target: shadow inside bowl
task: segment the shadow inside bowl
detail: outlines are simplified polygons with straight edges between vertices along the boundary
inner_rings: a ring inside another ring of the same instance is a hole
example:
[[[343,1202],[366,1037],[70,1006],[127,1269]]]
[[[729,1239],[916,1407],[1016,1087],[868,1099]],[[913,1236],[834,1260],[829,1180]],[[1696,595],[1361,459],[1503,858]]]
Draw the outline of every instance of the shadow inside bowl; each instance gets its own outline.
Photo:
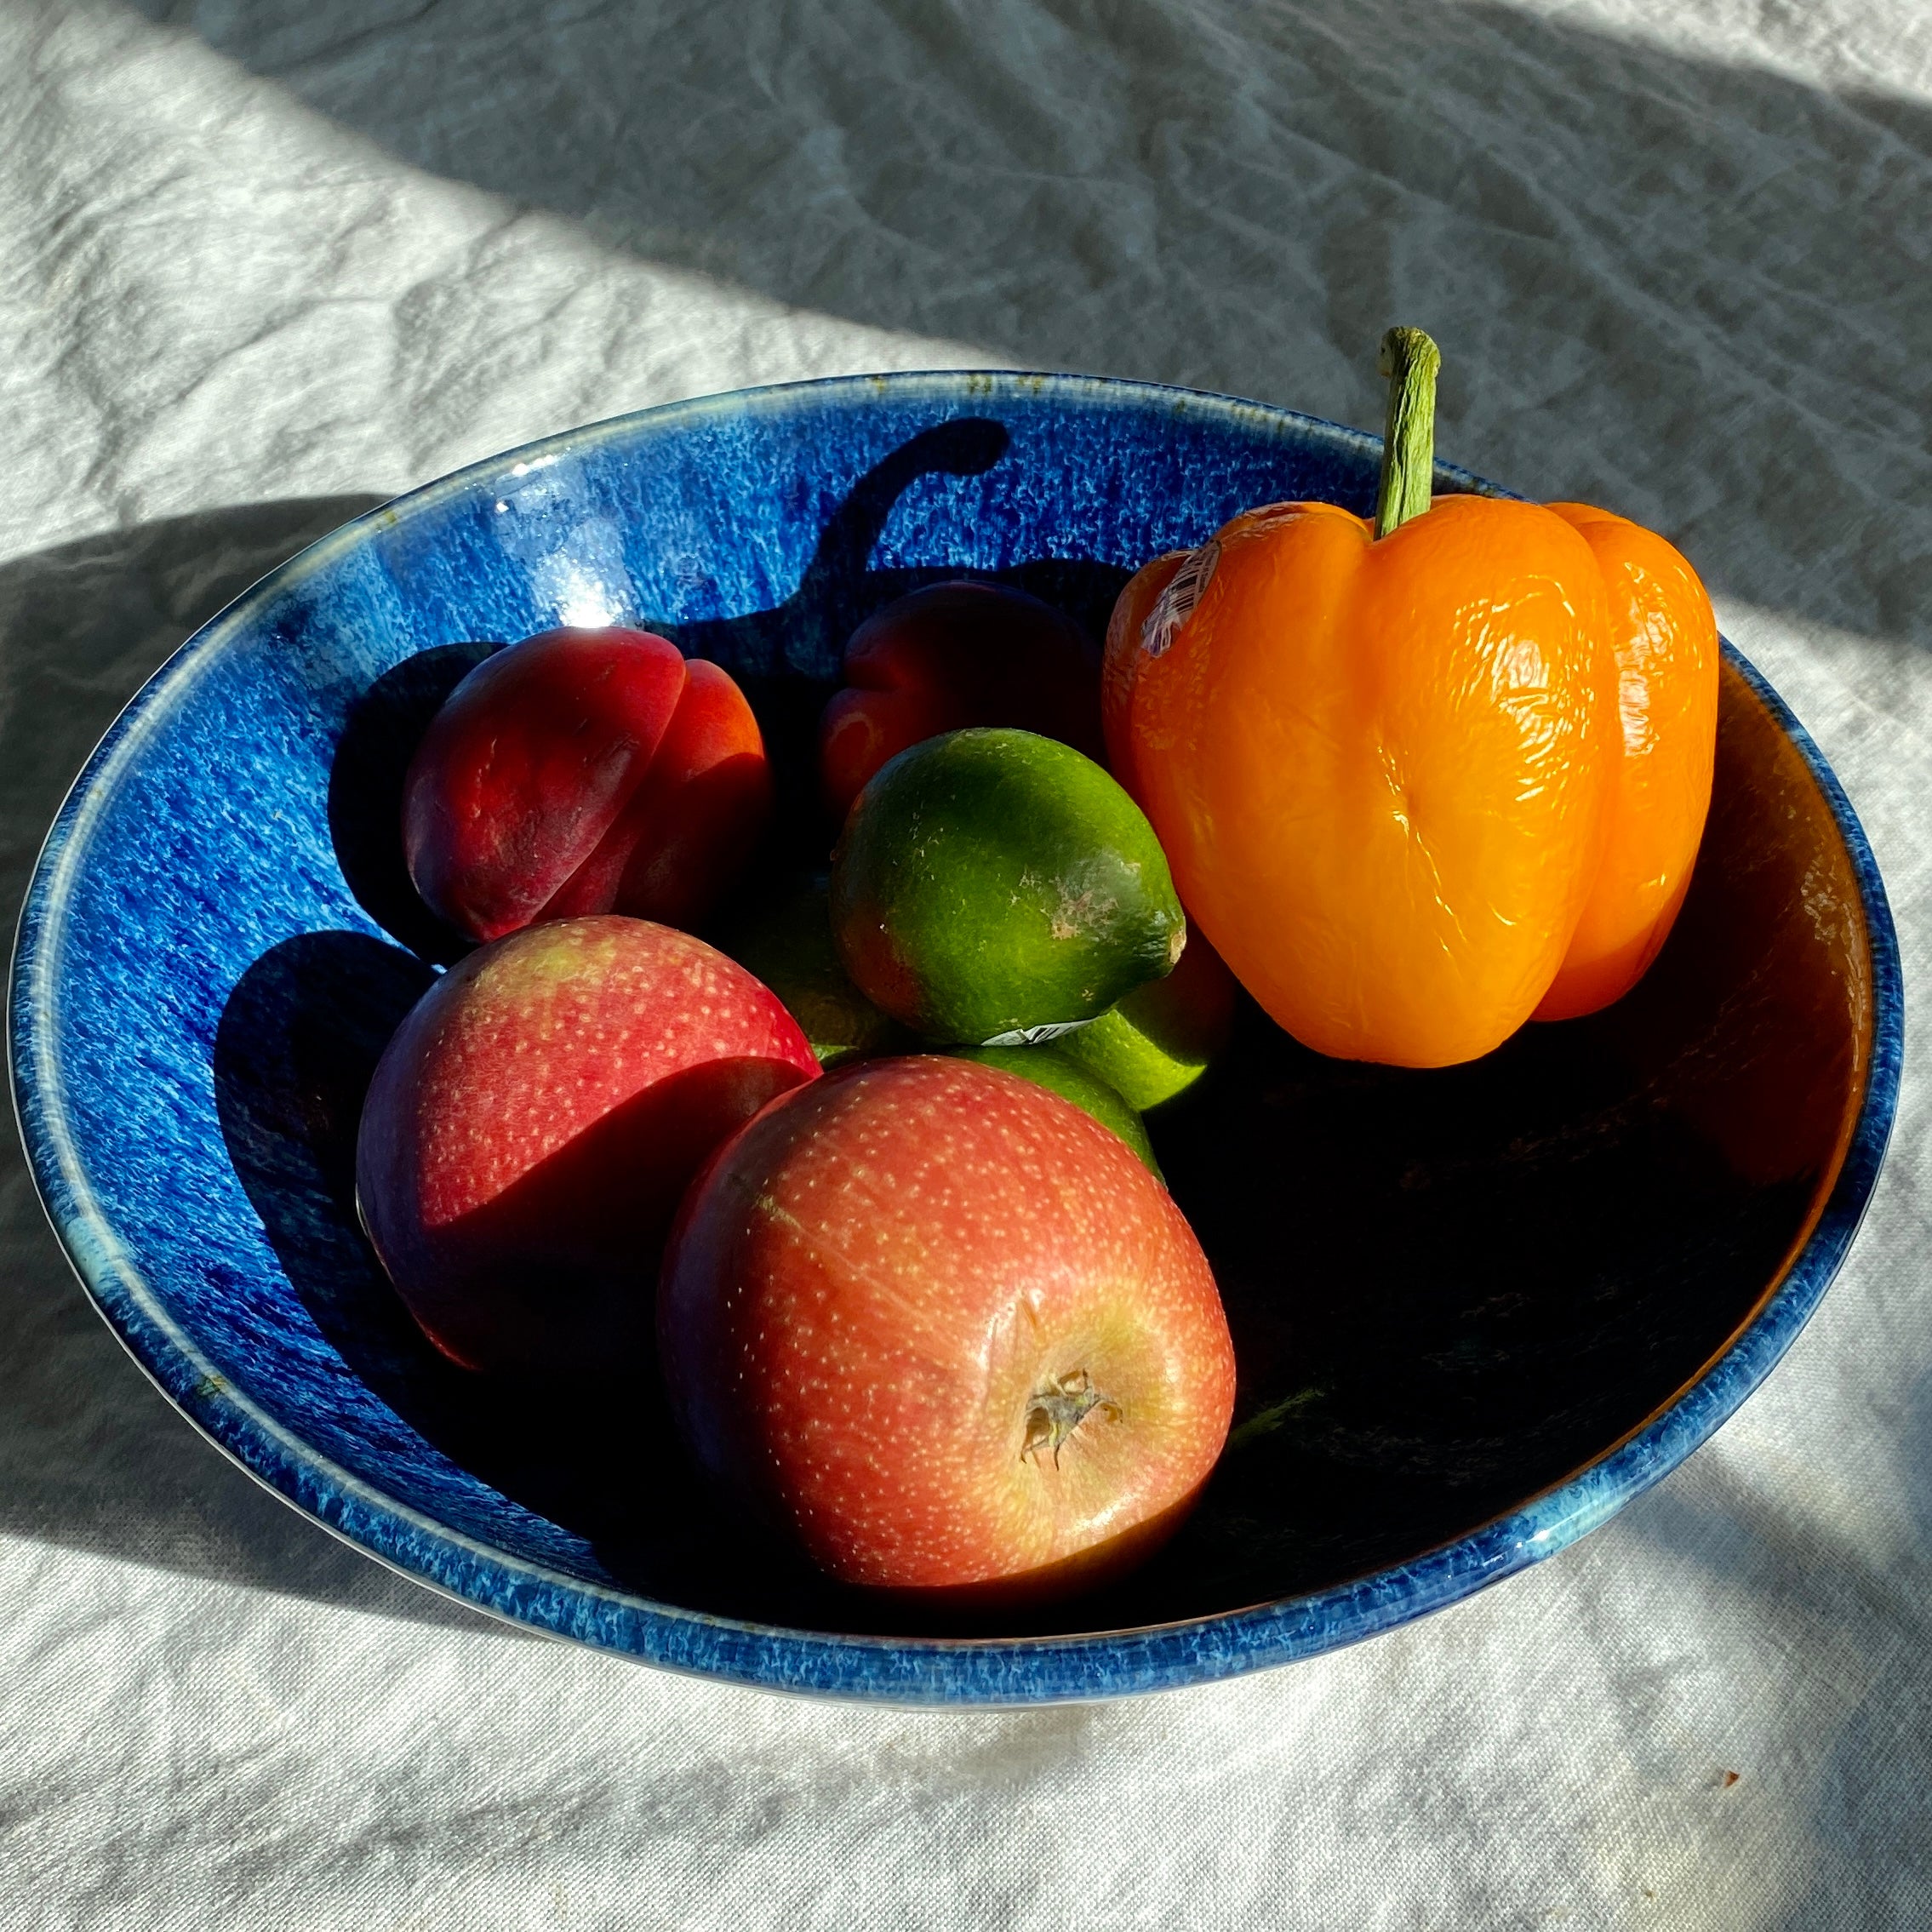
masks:
[[[815,777],[817,727],[832,680],[793,666],[837,666],[849,635],[874,611],[914,590],[968,575],[1011,585],[1069,612],[1099,643],[1118,592],[1132,573],[1118,565],[1083,557],[1043,557],[989,571],[948,566],[882,567],[872,561],[888,521],[913,484],[931,477],[978,477],[997,465],[1009,446],[1009,432],[997,420],[969,415],[939,423],[903,441],[861,475],[830,514],[795,591],[776,605],[728,617],[682,621],[645,616],[641,625],[674,639],[688,657],[708,658],[731,671],[756,710],[780,792],[765,859],[773,865],[822,865],[837,828],[826,821]],[[437,707],[464,675],[500,645],[466,641],[434,647],[404,659],[379,677],[352,705],[330,769],[328,800],[329,833],[347,886],[370,918],[425,960],[447,965],[469,950],[469,943],[426,907],[407,877],[399,830],[406,767]]]
[[[437,710],[467,672],[501,647],[497,642],[468,641],[437,646],[409,656],[380,676],[351,706],[330,769],[327,809],[331,841],[347,888],[371,919],[424,960],[447,966],[472,949],[472,942],[432,912],[417,893],[408,872],[400,832],[408,766]]]
[[[1725,663],[1712,811],[1686,905],[1666,949],[1632,995],[1589,1020],[1527,1027],[1495,1053],[1463,1067],[1423,1072],[1327,1060],[1300,1048],[1249,1009],[1236,1049],[1180,1111],[1152,1123],[1159,1158],[1215,1266],[1236,1339],[1242,1385],[1235,1431],[1203,1506],[1164,1558],[1128,1587],[1140,1618],[1184,1616],[1215,1600],[1258,1602],[1360,1575],[1438,1547],[1563,1481],[1666,1406],[1751,1320],[1816,1221],[1850,1140],[1872,1046],[1865,931],[1855,876],[1828,805],[1802,757],[1736,666]]]

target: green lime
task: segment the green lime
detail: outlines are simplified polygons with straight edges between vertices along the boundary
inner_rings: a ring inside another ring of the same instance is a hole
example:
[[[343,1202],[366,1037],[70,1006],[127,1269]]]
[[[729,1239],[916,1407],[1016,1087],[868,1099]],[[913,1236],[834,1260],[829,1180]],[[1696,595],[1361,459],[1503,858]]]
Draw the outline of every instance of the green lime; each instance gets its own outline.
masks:
[[[1050,1046],[964,1048],[954,1049],[952,1056],[1015,1073],[1060,1095],[1114,1132],[1157,1177],[1162,1175],[1139,1113],[1112,1087]]]
[[[1226,1046],[1232,1030],[1237,983],[1197,928],[1192,928],[1182,957],[1170,975],[1138,988],[1091,1024],[1060,1037],[1056,1043],[1069,1057],[1105,1079],[1134,1106],[1146,1112],[1192,1086]]]
[[[858,992],[845,971],[833,942],[830,921],[828,876],[821,872],[791,876],[740,906],[719,935],[720,948],[770,988],[796,1019],[822,1066],[898,1049],[912,1043],[904,1029]]]
[[[1025,1045],[1101,1014],[1138,986],[1169,973],[1183,949],[1186,927],[1163,855],[1150,824],[1123,789],[1096,763],[1062,743],[1014,729],[968,729],[928,740],[900,754],[876,774],[855,802],[832,860],[832,930],[852,981],[882,1009],[937,1041]]]

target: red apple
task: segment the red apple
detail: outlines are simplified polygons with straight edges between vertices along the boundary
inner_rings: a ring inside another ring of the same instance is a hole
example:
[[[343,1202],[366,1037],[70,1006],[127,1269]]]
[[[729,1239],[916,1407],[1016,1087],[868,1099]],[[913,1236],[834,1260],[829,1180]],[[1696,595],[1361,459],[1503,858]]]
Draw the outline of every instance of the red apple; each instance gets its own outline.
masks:
[[[769,812],[772,783],[758,726],[738,685],[716,664],[684,659],[673,643],[649,632],[614,629],[551,631],[489,657],[459,683],[434,717],[405,779],[403,843],[412,881],[432,909],[475,939],[492,939],[540,919],[611,911],[688,926],[708,911],[747,856]]]
[[[720,1148],[686,1197],[665,1255],[657,1303],[660,1356],[674,1416],[698,1463],[842,1581],[969,1601],[1015,1602],[1085,1586],[1141,1558],[1178,1523],[1214,1466],[1227,1431],[1235,1384],[1232,1345],[1209,1265],[1163,1186],[1115,1135],[1059,1095],[998,1069],[921,1055],[860,1063],[778,1100]]]
[[[649,1336],[651,1289],[666,1231],[688,1181],[715,1148],[775,1095],[818,1073],[808,1041],[776,997],[736,963],[690,935],[654,923],[603,915],[542,924],[486,946],[448,970],[409,1013],[380,1057],[365,1105],[357,1143],[357,1192],[366,1231],[403,1299],[432,1344],[459,1365],[485,1370],[592,1371],[630,1362]]]
[[[1065,613],[1022,592],[982,581],[962,580],[929,586],[889,603],[859,626],[846,646],[842,666],[844,685],[825,707],[819,734],[821,787],[827,803],[841,819],[869,779],[897,753],[934,735],[970,726],[1011,726],[1063,740],[1099,762],[1105,759],[1100,726],[1099,654],[1078,624]]]

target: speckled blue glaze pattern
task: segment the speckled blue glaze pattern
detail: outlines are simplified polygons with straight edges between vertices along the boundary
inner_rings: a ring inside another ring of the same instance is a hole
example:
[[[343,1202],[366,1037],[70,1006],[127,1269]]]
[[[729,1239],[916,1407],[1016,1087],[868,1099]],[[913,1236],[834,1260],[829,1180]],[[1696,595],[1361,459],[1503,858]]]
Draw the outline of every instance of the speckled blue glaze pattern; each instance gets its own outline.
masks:
[[[1380,443],[1356,432],[1243,402],[1097,379],[948,374],[833,381],[706,399],[592,427],[476,466],[353,523],[271,575],[187,643],[129,706],[90,761],[50,832],[23,914],[9,1001],[9,1059],[22,1131],[48,1211],[91,1296],[140,1364],[197,1426],[277,1493],[368,1552],[426,1583],[525,1624],[678,1669],[779,1689],[912,1703],[1029,1703],[1146,1691],[1305,1656],[1368,1636],[1458,1598],[1567,1546],[1684,1459],[1764,1377],[1809,1316],[1847,1251],[1875,1179],[1896,1102],[1903,1024],[1898,955],[1878,872],[1856,820],[1816,749],[1753,670],[1732,658],[1803,754],[1843,831],[1867,924],[1875,1041],[1856,1134],[1821,1221],[1754,1318],[1663,1412],[1556,1488],[1455,1542],[1335,1588],[1186,1622],[1123,1632],[986,1641],[843,1637],[682,1610],[617,1585],[591,1540],[494,1488],[411,1426],[342,1355],[285,1270],[225,1140],[214,1065],[224,1013],[251,966],[305,934],[386,938],[346,880],[328,815],[331,766],[357,699],[403,660],[443,645],[522,636],[557,622],[633,621],[708,637],[745,677],[832,676],[842,637],[811,623],[799,590],[815,571],[1009,570],[1071,560],[1119,574],[1159,551],[1201,540],[1236,510],[1272,499],[1320,497],[1368,508]],[[1438,488],[1488,488],[1445,468]],[[851,512],[879,478],[871,520]],[[789,605],[798,622],[756,621]]]

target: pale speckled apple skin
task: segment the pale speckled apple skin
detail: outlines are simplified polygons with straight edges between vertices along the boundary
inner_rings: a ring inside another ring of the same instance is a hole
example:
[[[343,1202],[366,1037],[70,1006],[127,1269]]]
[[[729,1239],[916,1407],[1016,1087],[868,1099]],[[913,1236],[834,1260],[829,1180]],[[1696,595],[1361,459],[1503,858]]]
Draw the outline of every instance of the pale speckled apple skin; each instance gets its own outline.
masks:
[[[682,1209],[659,1286],[659,1346],[676,1417],[700,1466],[747,1495],[836,1577],[867,1586],[929,1590],[1022,1580],[1112,1543],[1192,1498],[1210,1471],[1226,1438],[1234,1394],[1233,1350],[1209,1262],[1171,1197],[1119,1138],[1059,1095],[997,1067],[922,1055],[860,1063],[774,1104],[717,1152]],[[1071,1377],[1093,1400],[1055,1455],[1026,1450],[1029,1414]]]
[[[396,1287],[432,1342],[460,1366],[495,1369],[588,1370],[643,1335],[660,1246],[685,1186],[716,1146],[775,1095],[819,1073],[809,1042],[779,1000],[742,968],[693,935],[652,923],[604,914],[532,926],[477,951],[443,975],[403,1021],[378,1063],[362,1116],[357,1158],[357,1197],[364,1226]]]

